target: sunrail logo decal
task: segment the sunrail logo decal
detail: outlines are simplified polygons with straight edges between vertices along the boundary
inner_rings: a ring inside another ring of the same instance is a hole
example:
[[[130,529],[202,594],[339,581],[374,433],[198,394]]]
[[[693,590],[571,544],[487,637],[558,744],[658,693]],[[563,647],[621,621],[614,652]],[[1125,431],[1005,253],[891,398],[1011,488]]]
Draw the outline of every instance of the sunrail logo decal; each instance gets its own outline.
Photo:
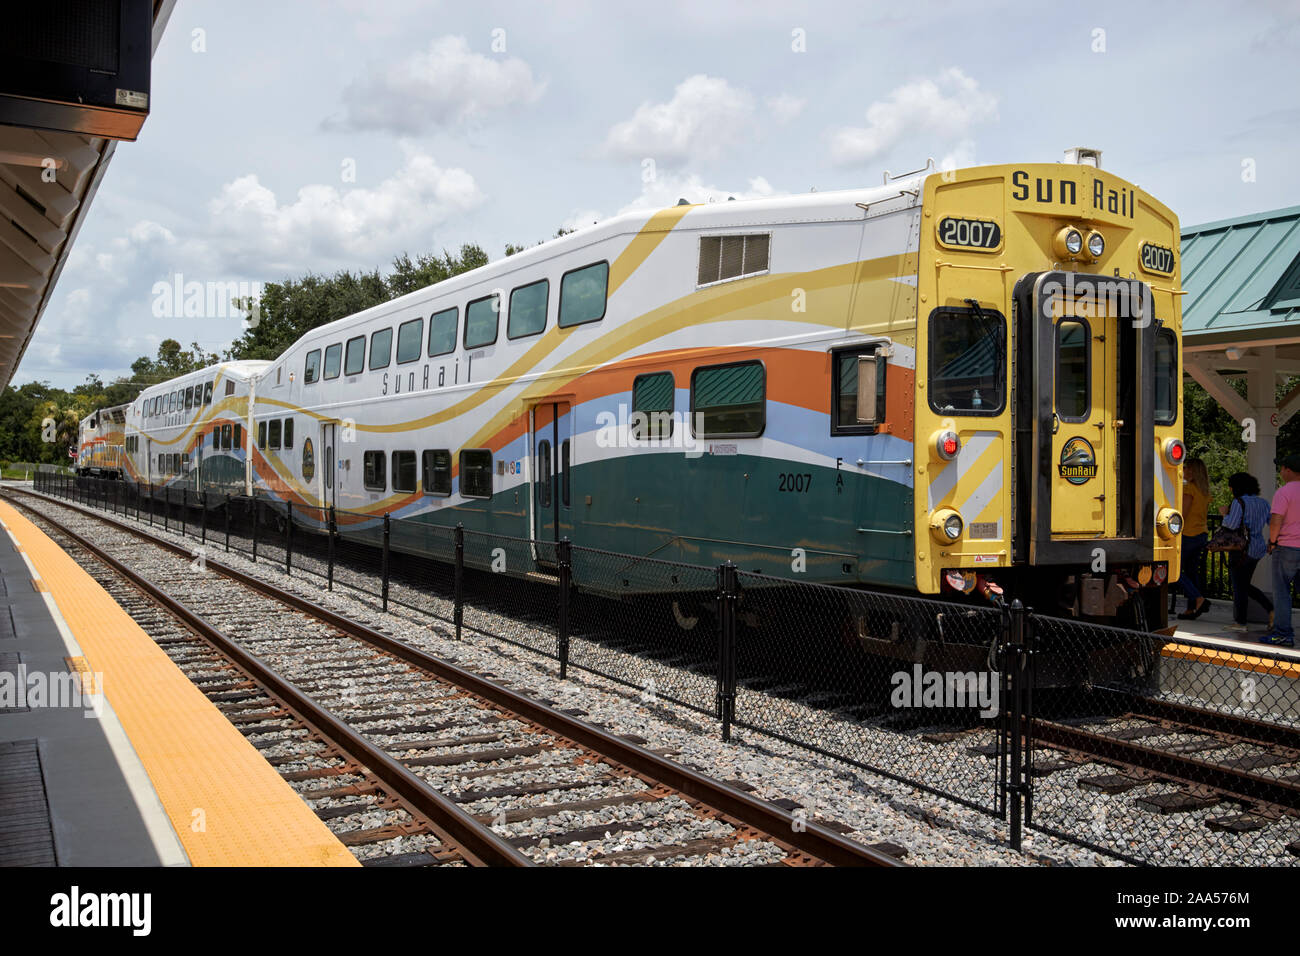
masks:
[[[1097,475],[1098,468],[1093,447],[1085,438],[1076,436],[1069,439],[1062,448],[1058,467],[1059,475],[1074,485],[1082,485]]]

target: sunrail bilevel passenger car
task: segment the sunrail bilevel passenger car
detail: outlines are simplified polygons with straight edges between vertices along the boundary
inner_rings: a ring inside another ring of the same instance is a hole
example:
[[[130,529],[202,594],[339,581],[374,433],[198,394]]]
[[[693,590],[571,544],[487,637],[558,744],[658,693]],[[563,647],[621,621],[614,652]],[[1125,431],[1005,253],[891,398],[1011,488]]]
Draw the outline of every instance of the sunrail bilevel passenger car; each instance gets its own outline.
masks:
[[[224,362],[145,389],[127,409],[125,436],[128,477],[149,489],[174,488],[241,494],[249,492],[246,458],[249,402],[254,385],[254,376],[270,363],[261,361]]]
[[[1165,625],[1164,585],[1179,572],[1181,425],[1178,223],[1172,212],[1145,192],[1093,164],[1069,162],[982,167],[915,176],[874,188],[749,201],[723,201],[624,215],[316,329],[256,377],[248,449],[256,493],[317,508],[332,506],[377,521],[385,516],[547,539],[707,565],[729,559],[745,569],[808,580],[982,601],[1002,590],[1044,611],[1154,628]],[[186,451],[186,432],[174,428],[168,447]]]
[[[96,410],[79,422],[75,470],[78,475],[114,479],[121,478],[124,473],[124,430],[127,405],[119,405]]]

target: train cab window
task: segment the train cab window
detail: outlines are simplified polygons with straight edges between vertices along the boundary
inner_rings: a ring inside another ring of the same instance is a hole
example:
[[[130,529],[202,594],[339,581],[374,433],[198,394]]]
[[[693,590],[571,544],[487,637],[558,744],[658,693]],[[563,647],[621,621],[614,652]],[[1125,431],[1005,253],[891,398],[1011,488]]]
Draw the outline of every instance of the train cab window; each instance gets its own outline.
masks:
[[[235,389],[235,383],[232,381],[227,381],[225,387],[225,395],[228,397],[234,395]]]
[[[510,296],[507,329],[507,334],[510,339],[525,337],[541,333],[546,325],[549,294],[549,281],[544,279],[513,289]]]
[[[232,439],[231,424],[223,424],[221,427],[221,447],[228,450],[232,448],[231,437]]]
[[[307,353],[305,360],[304,373],[303,380],[304,384],[314,384],[319,378],[320,371],[321,349],[316,349]]]
[[[1088,419],[1091,409],[1091,336],[1088,323],[1081,319],[1063,319],[1056,325],[1056,351],[1057,359],[1055,408],[1060,420],[1066,422],[1082,422]]]
[[[281,420],[277,419],[273,419],[268,422],[268,445],[271,450],[278,450],[281,446]]]
[[[469,498],[480,498],[487,499],[492,497],[492,452],[488,449],[468,449],[460,452],[460,489],[462,496]]]
[[[1169,328],[1161,328],[1156,334],[1154,362],[1155,366],[1155,409],[1154,420],[1155,424],[1165,426],[1172,425],[1177,421],[1179,375],[1176,338]]]
[[[422,470],[423,490],[426,495],[449,496],[452,490],[451,459],[450,451],[445,449],[425,450],[422,454]]]
[[[942,308],[931,312],[929,324],[929,402],[932,410],[943,415],[999,415],[1005,406],[1006,361],[1006,321],[1000,313],[990,309]]]
[[[639,440],[668,438],[672,436],[675,389],[674,377],[670,371],[640,375],[634,379],[631,424],[632,436]]]
[[[416,491],[417,478],[416,455],[415,451],[393,451],[392,456],[392,467],[393,487],[394,491],[403,492],[412,492]]]
[[[325,351],[323,378],[327,380],[334,379],[339,377],[341,368],[342,348],[342,343],[337,343],[327,347]]]
[[[365,336],[358,336],[347,341],[344,366],[344,374],[348,376],[356,375],[364,371],[365,359]]]
[[[451,308],[434,314],[429,318],[428,358],[450,353],[455,350],[458,324],[458,308]]]
[[[294,419],[291,417],[284,419],[283,432],[283,448],[288,449],[293,449],[294,433]]]
[[[364,453],[363,462],[363,484],[367,490],[376,491],[385,491],[387,487],[385,469],[385,454],[381,451],[370,451]]]
[[[470,302],[467,307],[467,315],[465,331],[465,348],[471,349],[495,343],[498,337],[499,295],[495,294]]]
[[[369,370],[375,370],[385,368],[389,366],[391,362],[392,336],[392,327],[377,331],[371,335]]]
[[[423,318],[419,318],[400,324],[398,331],[397,352],[396,359],[398,364],[403,364],[418,361],[421,356],[423,341]]]
[[[558,326],[562,328],[598,321],[604,317],[606,308],[609,266],[607,262],[600,262],[568,272],[561,279]]]
[[[697,437],[757,437],[762,434],[765,424],[765,369],[759,361],[699,368],[693,372],[691,381],[692,429],[699,423],[702,427]]]
[[[885,419],[887,361],[876,344],[867,347],[841,350],[832,353],[834,373],[833,385],[831,435],[874,434]]]
[[[267,421],[258,422],[258,448],[262,450],[266,450],[267,438]]]
[[[537,442],[537,472],[536,483],[538,508],[549,509],[552,503],[552,471],[553,467],[551,441],[543,439]]]

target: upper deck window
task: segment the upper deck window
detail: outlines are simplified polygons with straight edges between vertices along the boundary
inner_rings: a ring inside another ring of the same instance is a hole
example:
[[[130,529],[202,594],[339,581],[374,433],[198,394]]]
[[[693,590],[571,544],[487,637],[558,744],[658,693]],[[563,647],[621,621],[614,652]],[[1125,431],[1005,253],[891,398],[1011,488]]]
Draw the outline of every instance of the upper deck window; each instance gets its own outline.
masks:
[[[465,331],[465,348],[471,349],[496,343],[498,335],[499,301],[499,295],[495,294],[470,302],[467,308],[467,317]]]
[[[323,379],[333,379],[339,377],[342,354],[342,343],[337,343],[327,347],[325,351]]]
[[[347,340],[344,367],[344,374],[350,376],[359,374],[364,370],[365,360],[365,336],[358,336]]]
[[[565,273],[561,282],[558,326],[565,328],[603,319],[606,310],[609,269],[608,263],[603,261]]]
[[[398,335],[396,361],[401,364],[417,361],[421,356],[423,345],[423,318],[418,318],[401,324],[398,328]]]
[[[428,357],[433,357],[449,353],[455,350],[458,324],[458,308],[452,308],[435,313],[429,319]]]
[[[941,308],[931,312],[929,327],[929,404],[935,412],[945,415],[997,415],[1005,408],[1006,352],[1006,321],[1000,313],[989,309]]]
[[[377,331],[371,335],[369,369],[374,370],[385,368],[390,365],[393,333],[391,327]]]
[[[508,338],[518,338],[537,334],[545,330],[549,293],[549,281],[544,279],[514,289],[511,293],[507,329]]]

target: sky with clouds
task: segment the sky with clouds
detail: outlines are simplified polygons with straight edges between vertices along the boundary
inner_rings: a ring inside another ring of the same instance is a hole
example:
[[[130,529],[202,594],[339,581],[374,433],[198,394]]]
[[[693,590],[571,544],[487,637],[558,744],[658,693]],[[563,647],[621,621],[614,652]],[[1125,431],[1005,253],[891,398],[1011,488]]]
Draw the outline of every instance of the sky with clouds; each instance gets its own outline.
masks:
[[[239,317],[155,316],[155,288],[159,282],[251,283],[340,269],[387,269],[396,254],[438,252],[475,241],[497,259],[507,243],[532,244],[568,227],[639,208],[878,184],[883,171],[916,169],[929,157],[953,165],[1058,160],[1069,145],[1101,147],[1105,166],[1164,200],[1187,225],[1300,203],[1300,103],[1293,56],[1300,43],[1300,0],[1261,0],[1250,4],[1167,2],[1071,4],[929,2],[655,2],[456,3],[427,0],[180,0],[154,59],[152,112],[138,141],[119,146],[14,383],[41,380],[69,388],[93,372],[108,381],[168,337],[220,352],[241,332]]]

